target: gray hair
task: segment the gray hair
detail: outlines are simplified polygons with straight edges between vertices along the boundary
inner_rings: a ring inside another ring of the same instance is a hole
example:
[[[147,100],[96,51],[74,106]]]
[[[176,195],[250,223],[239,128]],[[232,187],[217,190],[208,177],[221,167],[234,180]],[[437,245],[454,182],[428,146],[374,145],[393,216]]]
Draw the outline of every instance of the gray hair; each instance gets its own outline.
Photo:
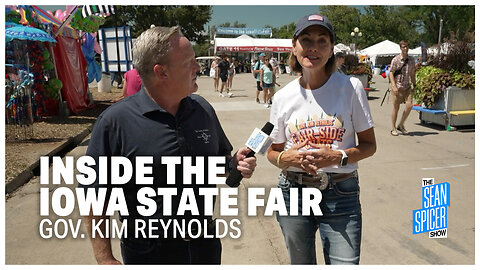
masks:
[[[133,47],[133,64],[137,70],[142,80],[146,80],[153,75],[153,67],[158,64],[164,64],[168,63],[168,56],[171,46],[171,37],[177,34],[182,35],[179,25],[172,27],[155,27],[148,29],[141,34],[136,40]]]

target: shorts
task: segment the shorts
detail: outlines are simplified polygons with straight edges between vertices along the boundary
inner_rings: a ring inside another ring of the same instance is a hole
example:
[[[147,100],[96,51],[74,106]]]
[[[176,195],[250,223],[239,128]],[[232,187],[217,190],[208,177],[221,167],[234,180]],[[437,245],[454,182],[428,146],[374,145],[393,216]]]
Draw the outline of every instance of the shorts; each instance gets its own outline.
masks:
[[[257,81],[257,89],[258,91],[262,91],[263,89],[261,85],[261,82],[259,81]]]
[[[219,76],[222,81],[222,82],[226,82],[227,80],[227,73],[220,73]]]
[[[264,88],[273,88],[273,83],[267,84],[269,83],[262,82],[263,89]]]
[[[395,95],[393,91],[391,91],[392,93],[392,100],[394,104],[399,104],[404,103],[408,101],[411,103],[412,103],[413,99],[414,90],[410,88],[408,89],[398,89],[398,95]]]

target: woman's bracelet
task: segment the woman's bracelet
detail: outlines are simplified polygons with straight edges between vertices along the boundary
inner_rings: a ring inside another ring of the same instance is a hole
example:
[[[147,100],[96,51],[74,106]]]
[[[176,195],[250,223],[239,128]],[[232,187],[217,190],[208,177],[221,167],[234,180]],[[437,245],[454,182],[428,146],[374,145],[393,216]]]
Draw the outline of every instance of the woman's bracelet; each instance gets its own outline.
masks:
[[[277,167],[281,168],[283,170],[287,169],[288,168],[289,168],[288,164],[287,166],[283,168],[281,167],[280,163],[282,155],[284,154],[285,150],[284,150],[282,151],[281,151],[277,157],[276,164],[277,162]]]

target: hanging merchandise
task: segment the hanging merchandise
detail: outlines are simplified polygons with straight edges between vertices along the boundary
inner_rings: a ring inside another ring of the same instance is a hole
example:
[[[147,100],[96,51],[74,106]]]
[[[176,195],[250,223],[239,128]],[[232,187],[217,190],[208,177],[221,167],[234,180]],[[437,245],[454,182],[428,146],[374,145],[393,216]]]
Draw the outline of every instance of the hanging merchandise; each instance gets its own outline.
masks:
[[[82,17],[82,13],[81,10],[77,10],[73,18],[70,23],[71,26],[75,29],[83,31],[89,33],[93,33],[98,31],[100,25],[104,24],[105,20],[105,18],[104,17],[96,16],[91,16],[85,17],[87,18]]]
[[[17,139],[30,139],[33,135],[33,118],[32,113],[33,109],[32,100],[32,88],[34,75],[23,70],[18,71],[18,75],[14,73],[14,68],[10,64],[10,73],[7,73],[5,89],[6,111],[5,117],[6,129],[6,140]]]
[[[71,20],[70,24],[73,28],[89,33],[94,33],[98,31],[100,25],[104,24],[105,20],[105,17],[115,13],[113,5],[84,5],[81,9],[77,9],[72,20]]]
[[[96,53],[94,49],[95,39],[95,37],[88,33],[86,33],[84,42],[82,46],[82,51],[84,55],[87,62],[87,70],[88,82],[90,83],[94,81],[96,79],[97,83],[101,80],[102,76],[101,68],[99,64],[95,61],[95,57]]]

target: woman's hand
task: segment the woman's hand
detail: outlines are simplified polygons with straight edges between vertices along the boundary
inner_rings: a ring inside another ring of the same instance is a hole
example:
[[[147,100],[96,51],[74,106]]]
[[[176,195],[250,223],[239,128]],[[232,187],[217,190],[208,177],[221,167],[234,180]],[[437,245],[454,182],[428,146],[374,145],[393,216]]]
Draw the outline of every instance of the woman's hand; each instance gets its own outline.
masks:
[[[281,164],[277,164],[277,166],[280,165],[283,167],[287,167],[289,166],[301,168],[302,163],[304,155],[303,152],[300,152],[299,149],[303,148],[307,143],[309,141],[305,141],[299,144],[295,144],[289,149],[285,151],[284,152],[281,157],[281,161],[280,159],[279,162]]]
[[[309,145],[317,149],[312,151],[304,152],[301,167],[304,170],[309,174],[316,175],[316,171],[321,168],[336,164],[339,162],[339,158],[341,158],[341,153],[337,151],[331,149],[331,148],[321,144],[317,144],[310,142],[308,142]]]

